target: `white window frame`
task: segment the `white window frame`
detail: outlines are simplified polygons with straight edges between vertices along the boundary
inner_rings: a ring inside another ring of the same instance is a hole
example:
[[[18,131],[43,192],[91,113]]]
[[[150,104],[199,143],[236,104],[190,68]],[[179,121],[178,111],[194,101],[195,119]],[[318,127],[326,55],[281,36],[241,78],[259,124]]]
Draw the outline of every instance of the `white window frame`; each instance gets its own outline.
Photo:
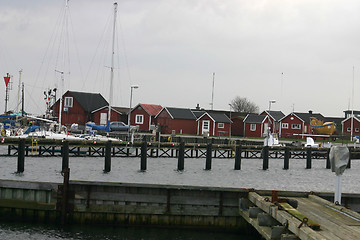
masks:
[[[301,124],[291,124],[291,129],[301,129]]]
[[[284,129],[288,129],[289,125],[288,123],[282,123],[282,128]]]
[[[209,132],[210,130],[210,120],[203,120],[202,123],[202,131],[204,132],[205,131]]]
[[[252,123],[250,125],[250,131],[256,131],[256,124]]]
[[[347,132],[351,132],[351,128],[349,126],[347,129]]]
[[[218,128],[220,129],[224,129],[225,125],[224,123],[218,123]]]
[[[107,118],[108,120],[107,113],[100,113],[100,125],[106,125],[107,123]]]
[[[64,107],[73,107],[73,97],[65,97],[64,100]]]
[[[144,122],[144,115],[138,114],[135,116],[135,124],[143,124]]]
[[[359,132],[359,128],[355,128],[355,132]]]

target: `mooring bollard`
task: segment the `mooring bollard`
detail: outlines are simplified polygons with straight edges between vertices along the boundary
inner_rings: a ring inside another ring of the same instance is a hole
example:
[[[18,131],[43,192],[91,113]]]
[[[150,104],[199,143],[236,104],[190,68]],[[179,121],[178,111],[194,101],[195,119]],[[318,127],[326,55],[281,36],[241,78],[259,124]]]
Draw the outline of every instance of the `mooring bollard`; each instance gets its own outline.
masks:
[[[105,145],[105,165],[104,172],[106,173],[111,171],[111,151],[112,145],[111,141],[107,141]]]
[[[211,170],[212,160],[212,144],[210,143],[207,144],[206,160],[205,170]]]
[[[234,169],[237,170],[241,170],[241,145],[239,144],[240,145],[236,145],[235,160],[235,164]]]
[[[306,169],[311,169],[312,165],[311,154],[312,156],[312,151],[311,147],[307,147],[306,152]]]
[[[18,160],[17,173],[23,173],[24,171],[25,152],[25,139],[20,139],[18,146]]]
[[[68,141],[64,141],[62,145],[62,171],[63,173],[65,169],[69,167],[69,143]]]
[[[269,146],[264,146],[263,151],[263,170],[267,170],[269,165]]]
[[[141,171],[145,171],[147,168],[147,143],[145,140],[143,143],[142,141],[141,148],[141,164],[140,169]]]
[[[327,150],[326,165],[326,169],[331,169],[330,156],[329,158],[330,149]]]
[[[290,152],[288,147],[285,147],[284,154],[284,168],[285,170],[289,169],[289,162],[290,156]]]
[[[184,155],[185,148],[185,144],[182,140],[179,145],[178,163],[178,169],[176,170],[180,171],[184,170],[184,159],[185,153]]]

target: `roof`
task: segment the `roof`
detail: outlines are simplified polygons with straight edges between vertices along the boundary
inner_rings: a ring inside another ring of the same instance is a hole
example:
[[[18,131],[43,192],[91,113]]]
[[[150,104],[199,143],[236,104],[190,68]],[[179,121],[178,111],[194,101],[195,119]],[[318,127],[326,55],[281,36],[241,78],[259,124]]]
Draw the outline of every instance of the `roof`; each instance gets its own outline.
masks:
[[[203,112],[203,114],[199,117],[197,117],[197,120],[201,119],[204,115],[208,115],[211,119],[213,119],[214,122],[227,123],[231,123],[232,121],[223,113],[216,113],[212,112],[212,113],[207,112]]]
[[[194,114],[191,110],[186,108],[182,108],[166,107],[166,110],[173,119],[177,119],[192,120],[196,120],[196,116]]]
[[[308,123],[310,123],[311,120],[310,117],[315,117],[319,120],[324,121],[326,120],[324,116],[322,114],[318,113],[304,113],[294,112],[293,114],[297,116],[305,122]]]
[[[123,107],[117,107],[111,106],[111,109],[114,111],[119,113],[120,114],[128,114],[129,110],[129,108]],[[104,109],[107,109],[108,107],[109,106],[104,106],[102,107],[94,110],[90,113],[94,113]]]
[[[150,104],[138,104],[138,106],[141,105],[142,108],[151,116],[155,116],[161,111],[163,107],[160,105]],[[135,106],[134,110],[136,108]]]
[[[268,110],[264,111],[266,113],[277,122],[285,116],[285,114],[280,111],[266,111]]]
[[[263,121],[269,116],[265,115],[251,114],[248,114],[244,120],[244,122],[251,123],[263,123]]]
[[[74,97],[77,102],[81,105],[84,110],[84,111],[88,112],[92,112],[92,111],[108,105],[108,103],[103,96],[99,93],[91,93],[81,92],[71,91],[67,91],[70,95]]]

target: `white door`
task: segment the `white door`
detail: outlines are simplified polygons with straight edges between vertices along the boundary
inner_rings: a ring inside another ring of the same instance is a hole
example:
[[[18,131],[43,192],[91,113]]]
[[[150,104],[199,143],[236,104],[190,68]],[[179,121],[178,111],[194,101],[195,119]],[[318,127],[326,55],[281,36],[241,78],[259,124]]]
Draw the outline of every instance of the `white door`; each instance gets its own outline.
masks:
[[[100,125],[106,125],[107,123],[107,113],[100,113]]]
[[[269,128],[268,123],[264,123],[264,135],[267,135],[268,131],[268,126]]]
[[[202,123],[202,133],[204,134],[206,132],[210,132],[210,121],[208,120],[203,120]]]

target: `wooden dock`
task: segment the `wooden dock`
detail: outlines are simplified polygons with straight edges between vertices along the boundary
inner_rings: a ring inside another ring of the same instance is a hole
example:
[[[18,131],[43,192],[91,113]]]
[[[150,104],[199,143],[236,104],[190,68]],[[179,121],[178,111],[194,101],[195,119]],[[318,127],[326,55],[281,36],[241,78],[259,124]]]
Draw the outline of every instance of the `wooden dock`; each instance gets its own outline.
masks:
[[[348,240],[360,238],[360,215],[356,212],[349,209],[360,209],[360,194],[343,194],[343,200],[348,208],[332,204],[327,199],[331,198],[331,193],[286,192],[279,192],[274,203],[272,192],[259,190],[235,188],[221,188],[192,186],[114,183],[65,180],[64,173],[64,183],[28,182],[5,180],[0,180],[0,220],[11,221],[24,221],[67,224],[94,224],[122,226],[131,225],[148,225],[166,227],[180,227],[213,229],[231,231],[250,232],[258,231],[265,239],[279,239],[283,240],[298,239],[344,239]],[[289,209],[281,208],[279,203],[285,199],[294,205],[294,200],[298,204],[294,208],[297,214],[291,214]]]
[[[255,192],[249,192],[248,198],[240,199],[240,214],[245,219],[266,239],[322,239],[337,240],[344,239],[348,240],[353,239],[359,239],[360,233],[360,214],[354,211],[348,209],[343,206],[336,205],[316,195],[311,194],[307,195],[292,196],[286,193],[282,200],[286,199],[296,203],[298,205],[292,210],[298,213],[294,214],[288,209],[282,208],[280,203],[281,197],[272,202],[273,196],[267,194],[261,195]],[[313,224],[309,224],[311,220]]]

